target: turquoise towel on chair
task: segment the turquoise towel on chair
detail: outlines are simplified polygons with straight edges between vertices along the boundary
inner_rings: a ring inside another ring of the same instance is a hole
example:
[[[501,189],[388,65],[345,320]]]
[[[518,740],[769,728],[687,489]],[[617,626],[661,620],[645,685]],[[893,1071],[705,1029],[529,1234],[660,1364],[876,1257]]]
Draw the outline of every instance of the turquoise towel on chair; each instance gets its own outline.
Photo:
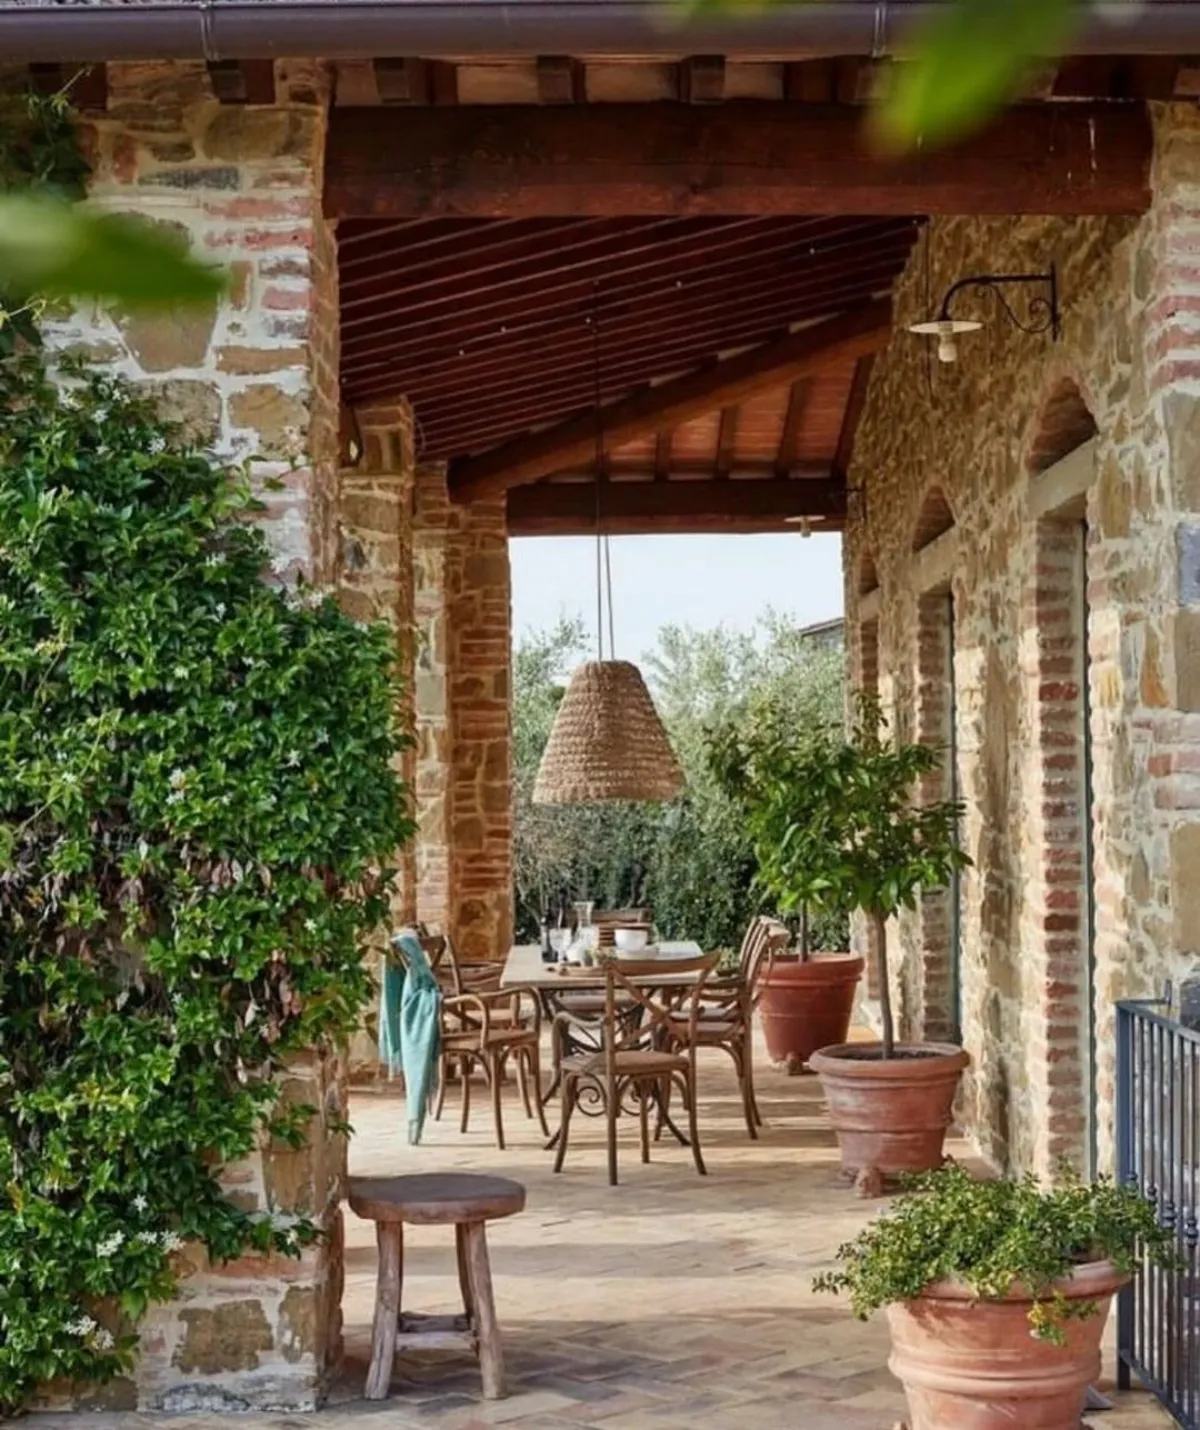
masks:
[[[408,1140],[413,1146],[419,1143],[439,1061],[442,993],[426,956],[415,934],[405,932],[396,936],[393,942],[403,966],[397,1018],[391,1020],[386,1003],[388,990],[386,972],[384,991],[385,1007],[381,1012],[381,1034],[387,1031],[389,1055],[394,1056],[392,1039],[398,1022],[400,1064],[404,1075],[408,1117]]]

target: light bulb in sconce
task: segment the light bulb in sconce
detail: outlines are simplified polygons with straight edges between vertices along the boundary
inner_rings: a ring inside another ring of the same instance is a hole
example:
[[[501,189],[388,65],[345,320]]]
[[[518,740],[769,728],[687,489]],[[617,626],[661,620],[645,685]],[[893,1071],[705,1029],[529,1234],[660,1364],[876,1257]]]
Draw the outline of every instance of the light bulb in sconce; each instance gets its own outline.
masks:
[[[824,519],[820,517],[794,516],[785,518],[785,524],[798,528],[798,534],[803,538],[808,538],[812,536],[814,522],[819,522]]]
[[[964,333],[977,331],[983,326],[979,321],[942,317],[935,320],[911,324],[908,331],[937,338],[937,357],[943,364],[954,364],[958,358],[957,335]]]

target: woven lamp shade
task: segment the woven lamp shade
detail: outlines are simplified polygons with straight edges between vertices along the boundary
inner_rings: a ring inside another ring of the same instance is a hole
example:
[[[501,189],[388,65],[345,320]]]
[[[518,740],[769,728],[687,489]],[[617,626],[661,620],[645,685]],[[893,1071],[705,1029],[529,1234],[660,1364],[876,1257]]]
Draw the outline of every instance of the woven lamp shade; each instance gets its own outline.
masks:
[[[536,804],[570,804],[618,801],[641,802],[670,800],[682,789],[683,777],[640,670],[629,661],[589,661],[576,671],[561,702],[536,778],[532,798]]]

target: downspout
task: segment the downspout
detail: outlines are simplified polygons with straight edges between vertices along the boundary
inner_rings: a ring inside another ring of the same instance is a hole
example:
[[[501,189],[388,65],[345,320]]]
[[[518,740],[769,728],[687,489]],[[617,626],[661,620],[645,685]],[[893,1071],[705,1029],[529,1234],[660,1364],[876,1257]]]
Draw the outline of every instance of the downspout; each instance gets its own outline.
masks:
[[[904,56],[918,27],[944,6],[933,0],[781,0],[750,15],[730,7],[683,17],[681,7],[666,0],[375,0],[149,0],[145,3],[56,4],[49,0],[0,0],[0,57],[33,62],[154,59],[238,59],[282,57],[368,58],[381,55],[500,59],[545,54],[651,58],[710,53],[769,59],[799,59],[829,56]],[[1149,0],[1134,7],[1129,0],[1103,0],[1089,8],[1089,18],[1071,46],[1072,54],[1188,54],[1200,52],[1200,4],[1195,0]]]

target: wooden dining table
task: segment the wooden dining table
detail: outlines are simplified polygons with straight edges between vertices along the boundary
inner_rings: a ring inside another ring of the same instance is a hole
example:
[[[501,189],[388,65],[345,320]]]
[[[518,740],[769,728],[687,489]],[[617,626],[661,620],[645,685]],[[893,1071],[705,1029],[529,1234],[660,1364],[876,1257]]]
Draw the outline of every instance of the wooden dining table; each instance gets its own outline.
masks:
[[[572,994],[605,992],[607,975],[602,964],[587,966],[543,962],[539,945],[518,945],[510,948],[500,980],[501,989],[529,989],[537,995],[545,1015],[552,1020],[557,1013],[569,1009]],[[702,947],[693,940],[658,941],[653,973],[638,977],[635,982],[650,988],[684,988],[696,982],[700,975],[694,969],[687,973],[671,972],[671,961],[694,960],[703,956]],[[690,1146],[689,1140],[672,1119],[664,1103],[661,1110],[662,1123],[682,1146]],[[553,1080],[541,1097],[544,1104],[551,1100],[560,1085],[560,1071],[556,1068]],[[546,1146],[549,1151],[557,1145],[561,1130],[556,1130]],[[579,1108],[586,1115],[592,1115],[584,1108]]]
[[[543,962],[539,945],[515,945],[509,951],[500,980],[501,989],[529,988],[540,994],[549,994],[552,1002],[555,994],[602,991],[607,983],[603,965],[584,966]],[[659,941],[654,973],[637,982],[657,987],[686,986],[699,976],[694,972],[686,974],[671,973],[671,960],[695,959],[704,955],[701,946],[693,941]]]

